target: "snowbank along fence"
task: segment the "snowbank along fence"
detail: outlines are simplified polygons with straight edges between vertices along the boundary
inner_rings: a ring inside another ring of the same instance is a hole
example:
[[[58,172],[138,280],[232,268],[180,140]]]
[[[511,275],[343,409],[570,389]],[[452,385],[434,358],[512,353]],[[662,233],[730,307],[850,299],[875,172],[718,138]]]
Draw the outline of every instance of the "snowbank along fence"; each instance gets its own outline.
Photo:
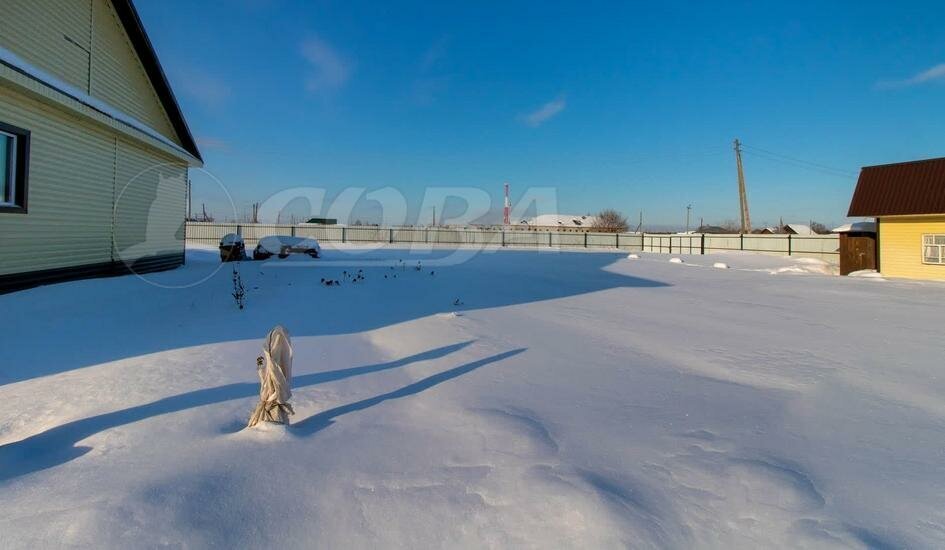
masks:
[[[772,235],[706,234],[588,233],[461,228],[423,228],[230,223],[186,222],[186,239],[188,243],[217,244],[226,233],[242,234],[248,248],[255,245],[260,238],[270,235],[283,235],[315,238],[324,243],[366,243],[495,246],[525,247],[611,248],[633,252],[652,252],[672,254],[709,254],[722,251],[746,251],[778,255],[800,255],[837,262],[839,254],[838,235],[813,235],[807,236],[779,234]]]

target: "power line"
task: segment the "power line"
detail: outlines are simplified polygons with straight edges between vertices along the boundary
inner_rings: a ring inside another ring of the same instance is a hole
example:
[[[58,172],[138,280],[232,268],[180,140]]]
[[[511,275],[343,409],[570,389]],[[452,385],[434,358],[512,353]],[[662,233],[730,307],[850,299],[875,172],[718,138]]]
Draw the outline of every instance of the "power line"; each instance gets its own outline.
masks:
[[[745,152],[764,159],[782,163],[823,173],[840,177],[854,178],[858,175],[856,172],[819,163],[805,160],[753,146],[742,144]]]
[[[832,169],[828,169],[812,166],[758,153],[754,151],[743,151],[747,154],[753,157],[782,164],[784,165],[811,171],[834,177],[845,179],[857,179],[857,174],[850,172]]]

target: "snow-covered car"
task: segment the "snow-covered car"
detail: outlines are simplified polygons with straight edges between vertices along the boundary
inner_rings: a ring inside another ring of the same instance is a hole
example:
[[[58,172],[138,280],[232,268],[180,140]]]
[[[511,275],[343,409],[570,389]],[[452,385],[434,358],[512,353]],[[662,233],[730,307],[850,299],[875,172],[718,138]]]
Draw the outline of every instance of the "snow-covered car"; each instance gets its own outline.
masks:
[[[220,255],[223,262],[234,261],[239,261],[245,259],[246,255],[245,250],[245,244],[242,236],[235,233],[230,233],[223,236],[220,241],[219,246]]]
[[[253,255],[254,259],[259,260],[267,259],[274,255],[284,258],[293,253],[306,254],[314,258],[319,258],[321,254],[320,246],[317,240],[313,238],[286,236],[268,236],[260,239],[254,251]]]

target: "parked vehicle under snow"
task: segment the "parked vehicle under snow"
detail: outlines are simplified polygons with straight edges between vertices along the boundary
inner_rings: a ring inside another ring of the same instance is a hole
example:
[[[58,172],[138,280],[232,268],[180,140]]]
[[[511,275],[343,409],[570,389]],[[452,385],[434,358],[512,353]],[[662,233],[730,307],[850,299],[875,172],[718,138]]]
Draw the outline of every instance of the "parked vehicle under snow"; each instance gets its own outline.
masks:
[[[219,246],[220,255],[223,262],[244,260],[246,256],[245,251],[245,244],[242,236],[235,233],[230,233],[223,236],[220,241]]]
[[[268,236],[259,240],[253,255],[254,259],[259,260],[267,259],[274,255],[284,258],[291,254],[295,253],[306,254],[314,258],[320,257],[321,253],[319,244],[317,240],[313,238],[286,236]]]

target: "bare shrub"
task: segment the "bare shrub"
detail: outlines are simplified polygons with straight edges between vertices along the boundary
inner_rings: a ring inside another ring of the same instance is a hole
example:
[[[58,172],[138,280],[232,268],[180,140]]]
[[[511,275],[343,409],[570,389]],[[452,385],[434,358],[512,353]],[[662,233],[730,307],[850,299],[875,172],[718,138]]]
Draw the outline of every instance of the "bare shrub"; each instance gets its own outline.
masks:
[[[613,209],[605,209],[598,213],[592,227],[595,230],[603,232],[626,232],[629,227],[626,217],[619,212]]]

